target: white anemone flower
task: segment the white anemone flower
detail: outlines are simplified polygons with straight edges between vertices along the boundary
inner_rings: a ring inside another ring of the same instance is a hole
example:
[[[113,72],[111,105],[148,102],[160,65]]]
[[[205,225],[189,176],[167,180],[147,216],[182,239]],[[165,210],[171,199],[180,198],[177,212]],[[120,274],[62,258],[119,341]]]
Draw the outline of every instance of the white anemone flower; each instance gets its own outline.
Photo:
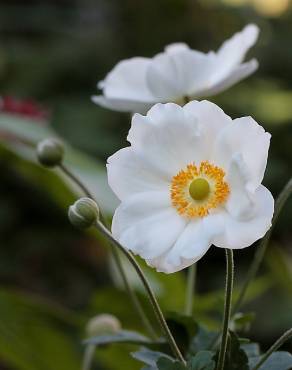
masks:
[[[270,135],[252,117],[244,117],[233,120],[216,105],[207,101],[193,101],[182,107],[173,103],[157,104],[149,110],[146,116],[135,114],[132,119],[132,124],[128,137],[131,146],[122,149],[109,158],[107,167],[109,184],[121,202],[113,217],[112,231],[115,238],[126,248],[141,256],[151,266],[162,272],[171,273],[182,269],[196,262],[205,254],[212,244],[219,248],[239,249],[247,247],[264,236],[270,227],[274,209],[274,200],[268,189],[261,184],[267,163]]]
[[[101,106],[118,111],[123,111],[143,113],[147,112],[150,107],[159,102],[175,102],[180,104],[186,101],[214,95],[230,87],[253,73],[258,68],[258,62],[254,59],[243,63],[246,53],[257,41],[259,30],[256,25],[251,24],[222,44],[217,52],[203,53],[189,48],[186,44],[180,43],[172,44],[166,47],[164,52],[156,55],[152,58],[138,57],[120,61],[106,77],[103,81],[99,82],[98,87],[102,89],[103,95],[93,96],[92,100]]]

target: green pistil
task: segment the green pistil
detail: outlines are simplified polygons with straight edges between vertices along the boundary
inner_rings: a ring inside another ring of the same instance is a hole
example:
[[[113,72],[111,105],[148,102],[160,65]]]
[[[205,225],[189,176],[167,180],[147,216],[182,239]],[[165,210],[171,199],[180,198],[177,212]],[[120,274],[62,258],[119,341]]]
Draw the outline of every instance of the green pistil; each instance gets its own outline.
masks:
[[[203,178],[196,178],[196,179],[192,181],[189,187],[189,193],[192,198],[197,201],[201,201],[207,198],[210,192],[210,186],[208,182],[208,181]]]

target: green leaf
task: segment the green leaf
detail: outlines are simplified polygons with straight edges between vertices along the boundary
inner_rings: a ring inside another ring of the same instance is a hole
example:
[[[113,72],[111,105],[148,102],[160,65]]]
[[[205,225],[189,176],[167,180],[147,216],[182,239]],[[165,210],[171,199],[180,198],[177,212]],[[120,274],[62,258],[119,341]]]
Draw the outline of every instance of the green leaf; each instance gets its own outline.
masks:
[[[82,320],[70,312],[41,299],[31,296],[1,289],[0,292],[0,314],[1,318],[0,331],[0,357],[9,367],[21,370],[63,370],[65,369],[76,370],[80,369],[81,358],[81,354],[78,350],[79,346],[79,337],[77,334]]]
[[[37,164],[35,152],[35,147],[38,141],[50,137],[56,137],[57,135],[52,128],[47,125],[39,124],[35,120],[8,114],[0,114],[0,140],[3,145],[15,154],[24,160]],[[65,163],[77,176],[81,178],[84,183],[95,196],[101,208],[106,214],[111,215],[114,211],[118,203],[117,199],[112,192],[108,185],[105,164],[101,163],[95,157],[94,159],[82,152],[73,148],[64,142],[65,148]],[[80,189],[74,184],[66,178],[65,181],[63,175],[58,172],[56,176],[60,177],[67,187],[71,189],[76,194],[80,195]],[[52,174],[52,171],[46,170],[48,174]]]
[[[121,331],[115,334],[109,335],[102,335],[93,337],[85,340],[84,343],[87,344],[101,345],[110,344],[121,343],[130,344],[141,345],[145,345],[153,343],[150,339],[136,332],[131,331],[121,330]]]
[[[282,351],[278,351],[273,353],[272,354],[263,364],[259,369],[260,370],[290,370],[292,367],[292,356],[290,353]],[[250,359],[249,363],[250,369],[253,369],[259,361],[261,357],[254,357]]]
[[[170,360],[172,360],[172,358],[166,354],[165,354],[161,352],[153,351],[146,348],[141,348],[140,350],[132,353],[131,354],[133,358],[147,365],[149,365],[157,369],[156,364],[159,358],[163,358],[164,357]]]
[[[248,363],[248,358],[245,352],[240,346],[240,341],[237,335],[231,331],[229,333],[227,349],[225,361],[225,365],[224,370],[249,370]]]
[[[210,349],[216,340],[217,336],[219,335],[215,332],[207,330],[206,328],[200,325],[199,325],[197,334],[192,338],[192,341],[190,347],[190,353],[194,355],[198,352],[203,351],[207,349]]]
[[[177,313],[172,312],[167,314],[167,322],[170,329],[175,338],[178,345],[180,349],[184,352],[188,350],[192,339],[194,335],[198,332],[198,326],[196,322],[192,317]]]
[[[260,349],[258,344],[256,343],[249,343],[247,344],[241,344],[241,349],[243,349],[249,359],[253,357],[257,357],[260,356]]]
[[[213,352],[207,351],[202,351],[197,353],[195,357],[191,358],[188,362],[188,369],[191,370],[214,370],[216,365],[214,359],[213,361],[214,354]]]
[[[161,357],[157,362],[157,366],[158,370],[186,370],[185,366],[180,362],[171,360],[164,357]]]

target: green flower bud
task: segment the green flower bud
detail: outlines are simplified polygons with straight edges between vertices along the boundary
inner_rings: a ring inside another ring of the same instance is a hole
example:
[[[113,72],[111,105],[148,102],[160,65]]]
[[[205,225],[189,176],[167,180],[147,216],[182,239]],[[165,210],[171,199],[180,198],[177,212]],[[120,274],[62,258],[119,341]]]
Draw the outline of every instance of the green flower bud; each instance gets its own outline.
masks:
[[[96,316],[89,320],[86,326],[86,334],[90,337],[101,335],[115,334],[121,330],[121,324],[119,320],[114,316],[109,314],[101,314]]]
[[[69,207],[68,216],[70,221],[74,226],[82,229],[91,227],[98,220],[99,216],[99,210],[98,206],[95,201],[87,197],[83,197],[78,200],[72,205]]]
[[[48,139],[42,140],[42,141],[38,143],[36,151],[38,160],[43,166],[48,167],[53,167],[61,164],[64,156],[64,147],[62,143],[58,140],[54,138],[50,138]]]

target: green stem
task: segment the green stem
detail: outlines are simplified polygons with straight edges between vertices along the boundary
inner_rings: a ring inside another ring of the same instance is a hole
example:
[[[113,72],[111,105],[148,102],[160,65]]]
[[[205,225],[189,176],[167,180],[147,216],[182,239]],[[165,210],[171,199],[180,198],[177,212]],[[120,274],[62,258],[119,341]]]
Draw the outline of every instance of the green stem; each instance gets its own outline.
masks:
[[[83,358],[82,366],[82,370],[90,370],[93,360],[96,347],[92,344],[90,344],[85,347],[85,350]]]
[[[193,299],[195,287],[196,277],[197,264],[193,264],[193,265],[189,267],[188,272],[187,280],[186,299],[185,314],[190,316],[192,315],[193,305]]]
[[[115,262],[122,277],[124,285],[128,294],[130,297],[133,305],[141,319],[144,326],[147,331],[152,338],[157,338],[157,337],[156,333],[146,315],[131,285],[130,285],[124,269],[118,252],[116,248],[112,246],[112,251]]]
[[[292,338],[292,328],[291,328],[282,335],[268,350],[262,357],[261,359],[252,370],[258,370],[261,366],[269,357],[269,356],[279,348],[287,341]]]
[[[94,200],[94,198],[90,192],[87,188],[78,177],[69,170],[64,164],[60,164],[59,167],[65,175],[67,175],[72,181],[73,182],[78,185],[78,186],[83,192],[86,196]]]
[[[279,195],[275,203],[275,209],[271,227],[262,240],[257,248],[253,261],[246,275],[246,277],[234,307],[233,313],[237,312],[240,308],[242,304],[250,283],[254,278],[261,264],[265,254],[271,235],[282,209],[292,192],[292,177],[285,186]]]
[[[163,314],[157,300],[151,287],[147,279],[139,265],[136,261],[132,254],[121,245],[118,241],[114,239],[112,235],[109,231],[101,222],[97,222],[96,226],[99,231],[105,236],[114,247],[116,247],[125,255],[136,271],[141,281],[144,286],[155,313],[167,340],[168,340],[170,346],[175,356],[185,365],[187,365],[183,357],[167,324]]]
[[[129,282],[125,271],[121,262],[119,254],[115,248],[111,248],[116,265],[119,272],[121,276],[126,290],[131,300],[133,306],[140,318],[145,328],[151,337],[155,338],[157,337],[155,331],[152,326],[143,309],[136,295]],[[64,174],[68,176],[73,182],[79,186],[86,196],[96,201],[92,194],[88,189],[76,175],[71,172],[63,163],[59,167]],[[100,211],[100,220],[105,227],[107,224],[105,218]]]
[[[225,249],[226,255],[226,277],[225,298],[224,313],[222,329],[222,336],[221,343],[218,360],[217,370],[223,370],[224,368],[228,337],[228,331],[231,312],[232,298],[233,285],[234,275],[234,270],[233,253],[232,249]]]

